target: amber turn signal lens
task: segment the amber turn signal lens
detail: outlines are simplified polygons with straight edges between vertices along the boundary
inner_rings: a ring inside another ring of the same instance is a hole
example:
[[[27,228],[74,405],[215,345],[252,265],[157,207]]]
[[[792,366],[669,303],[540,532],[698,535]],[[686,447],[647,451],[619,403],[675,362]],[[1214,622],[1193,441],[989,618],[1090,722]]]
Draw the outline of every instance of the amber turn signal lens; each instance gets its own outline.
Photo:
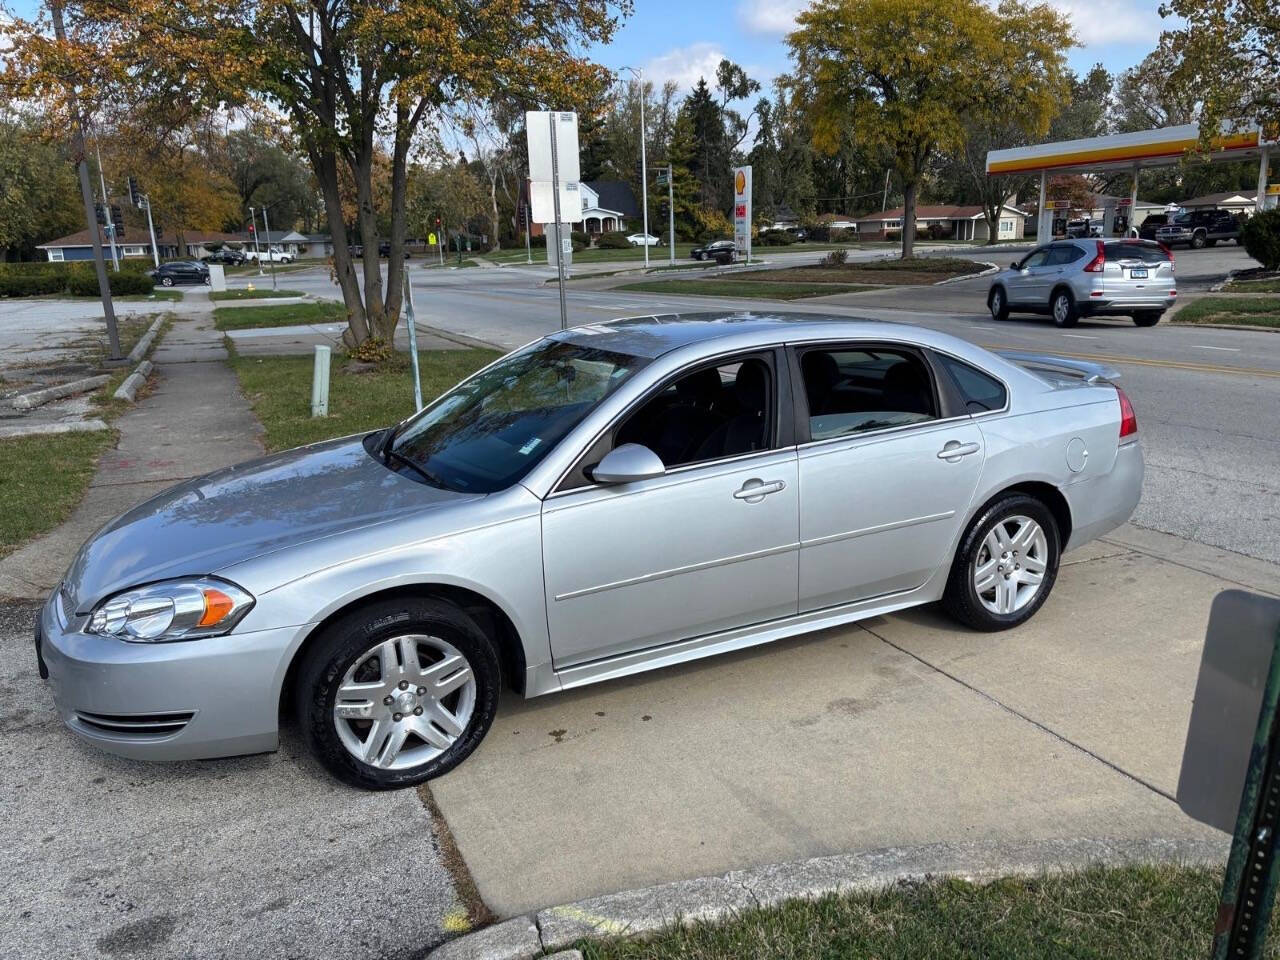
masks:
[[[215,588],[204,588],[202,592],[204,600],[204,612],[197,624],[201,628],[215,625],[230,613],[234,607],[234,601],[225,593]]]

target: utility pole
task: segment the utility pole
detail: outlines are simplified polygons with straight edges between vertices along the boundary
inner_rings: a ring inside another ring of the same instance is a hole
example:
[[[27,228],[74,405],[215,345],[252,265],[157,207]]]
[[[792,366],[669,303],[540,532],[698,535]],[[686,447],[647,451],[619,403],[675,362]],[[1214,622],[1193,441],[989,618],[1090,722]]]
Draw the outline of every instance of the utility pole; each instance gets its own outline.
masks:
[[[107,192],[98,143],[95,136],[95,146],[103,206],[107,213],[107,222],[104,228],[107,232],[110,243],[114,271],[119,272],[119,258],[117,248],[114,223],[111,218],[111,211]]]
[[[887,209],[887,197],[889,185],[890,170],[886,168],[882,206],[882,213]]]
[[[154,264],[158,268],[160,264],[156,236],[152,216],[149,194],[145,194],[143,198],[148,220],[148,225],[150,236]]]
[[[271,264],[271,273],[273,290],[278,289],[276,275],[275,258],[272,256],[269,225],[267,217],[267,206],[265,203],[262,207],[264,226],[264,231],[266,238],[267,254]]]
[[[675,247],[674,214],[673,189],[673,166],[669,163],[667,167],[668,195],[669,239],[669,264],[674,267],[676,258]]]
[[[253,206],[248,206],[251,216],[251,227],[250,231],[253,237],[254,243],[255,257],[258,267],[258,275],[263,277],[264,273],[262,268],[261,259],[261,255],[258,242],[258,237],[256,229],[256,220]]]
[[[119,337],[104,260],[101,239],[95,214],[86,153],[82,121],[74,84],[68,83],[68,96],[71,119],[71,152],[76,165],[88,230],[93,247],[95,266],[108,334],[110,360],[119,361],[122,357]],[[62,10],[62,0],[50,0],[49,5],[56,39],[61,45],[67,42]]]

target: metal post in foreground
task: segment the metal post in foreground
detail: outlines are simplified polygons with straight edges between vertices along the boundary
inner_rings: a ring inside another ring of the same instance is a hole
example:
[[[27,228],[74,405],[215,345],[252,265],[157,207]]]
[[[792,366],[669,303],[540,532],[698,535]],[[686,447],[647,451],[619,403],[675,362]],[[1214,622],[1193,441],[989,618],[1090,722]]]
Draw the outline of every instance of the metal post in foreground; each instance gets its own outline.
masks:
[[[412,372],[415,412],[421,410],[423,406],[416,333],[416,318],[414,310],[411,284],[406,276],[404,288],[404,302]]]
[[[642,71],[637,71],[640,99],[640,121],[642,173],[642,204],[644,243],[644,257],[646,269],[649,265],[649,248],[647,186],[646,132],[645,127],[645,92]]]
[[[256,220],[253,206],[248,206],[251,216],[251,227],[250,232],[253,236],[255,256],[258,268],[258,276],[264,276],[261,261],[261,257],[256,226]]]
[[[667,168],[668,202],[669,230],[669,264],[674,267],[676,258],[675,247],[674,214],[673,189],[673,168],[669,163]]]
[[[267,216],[267,206],[264,204],[262,208],[264,227],[264,232],[266,236],[267,255],[271,264],[271,274],[273,290],[277,290],[277,284],[275,262],[271,249],[270,232]]]
[[[116,241],[114,223],[111,218],[111,210],[101,160],[99,147],[95,136],[95,150],[98,168],[103,207],[107,222],[104,227],[109,239],[114,271],[119,272],[119,258]]]
[[[531,228],[530,221],[531,189],[528,185],[527,180],[525,208],[525,223],[526,249],[527,263],[532,265],[531,244],[531,237],[530,232]]]
[[[331,347],[325,345],[315,345],[311,404],[311,417],[327,417],[329,392]]]
[[[551,111],[548,115],[550,119],[550,129],[552,172],[553,206],[555,221],[555,234],[561,329],[567,329],[567,311],[564,264],[564,246],[562,236],[561,211],[559,190],[556,121],[555,111]]]

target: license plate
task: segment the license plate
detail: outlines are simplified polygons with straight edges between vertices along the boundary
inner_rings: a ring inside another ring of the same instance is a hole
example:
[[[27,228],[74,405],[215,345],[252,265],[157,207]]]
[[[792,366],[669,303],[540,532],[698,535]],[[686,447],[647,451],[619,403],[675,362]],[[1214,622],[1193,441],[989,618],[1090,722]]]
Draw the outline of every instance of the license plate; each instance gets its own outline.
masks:
[[[1130,272],[1130,279],[1148,279],[1148,272],[1147,268],[1133,268]]]

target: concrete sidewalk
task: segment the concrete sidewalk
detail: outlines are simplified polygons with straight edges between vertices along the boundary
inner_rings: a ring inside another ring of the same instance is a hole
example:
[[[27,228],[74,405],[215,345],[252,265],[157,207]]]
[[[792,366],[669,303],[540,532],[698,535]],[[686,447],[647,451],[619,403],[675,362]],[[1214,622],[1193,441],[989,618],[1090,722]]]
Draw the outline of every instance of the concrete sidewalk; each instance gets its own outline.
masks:
[[[959,841],[1004,842],[1095,836],[1210,840],[1217,835],[1187,819],[1172,802],[1209,605],[1219,590],[1239,585],[1280,592],[1280,567],[1158,534],[1123,527],[1116,535],[1069,555],[1049,603],[1026,625],[1008,633],[980,634],[959,628],[929,607],[528,702],[509,697],[476,755],[430,788],[487,905],[501,917],[604,893],[780,862],[893,846]]]
[[[121,436],[115,448],[102,455],[86,496],[66,523],[0,561],[0,597],[34,599],[46,597],[65,571],[81,544],[103,524],[174,483],[261,455],[260,428],[239,390],[238,380],[226,364],[222,335],[214,329],[207,293],[203,288],[187,292],[188,301],[204,300],[205,309],[199,313],[190,302],[151,356],[156,368],[152,376],[150,394],[113,423]]]

